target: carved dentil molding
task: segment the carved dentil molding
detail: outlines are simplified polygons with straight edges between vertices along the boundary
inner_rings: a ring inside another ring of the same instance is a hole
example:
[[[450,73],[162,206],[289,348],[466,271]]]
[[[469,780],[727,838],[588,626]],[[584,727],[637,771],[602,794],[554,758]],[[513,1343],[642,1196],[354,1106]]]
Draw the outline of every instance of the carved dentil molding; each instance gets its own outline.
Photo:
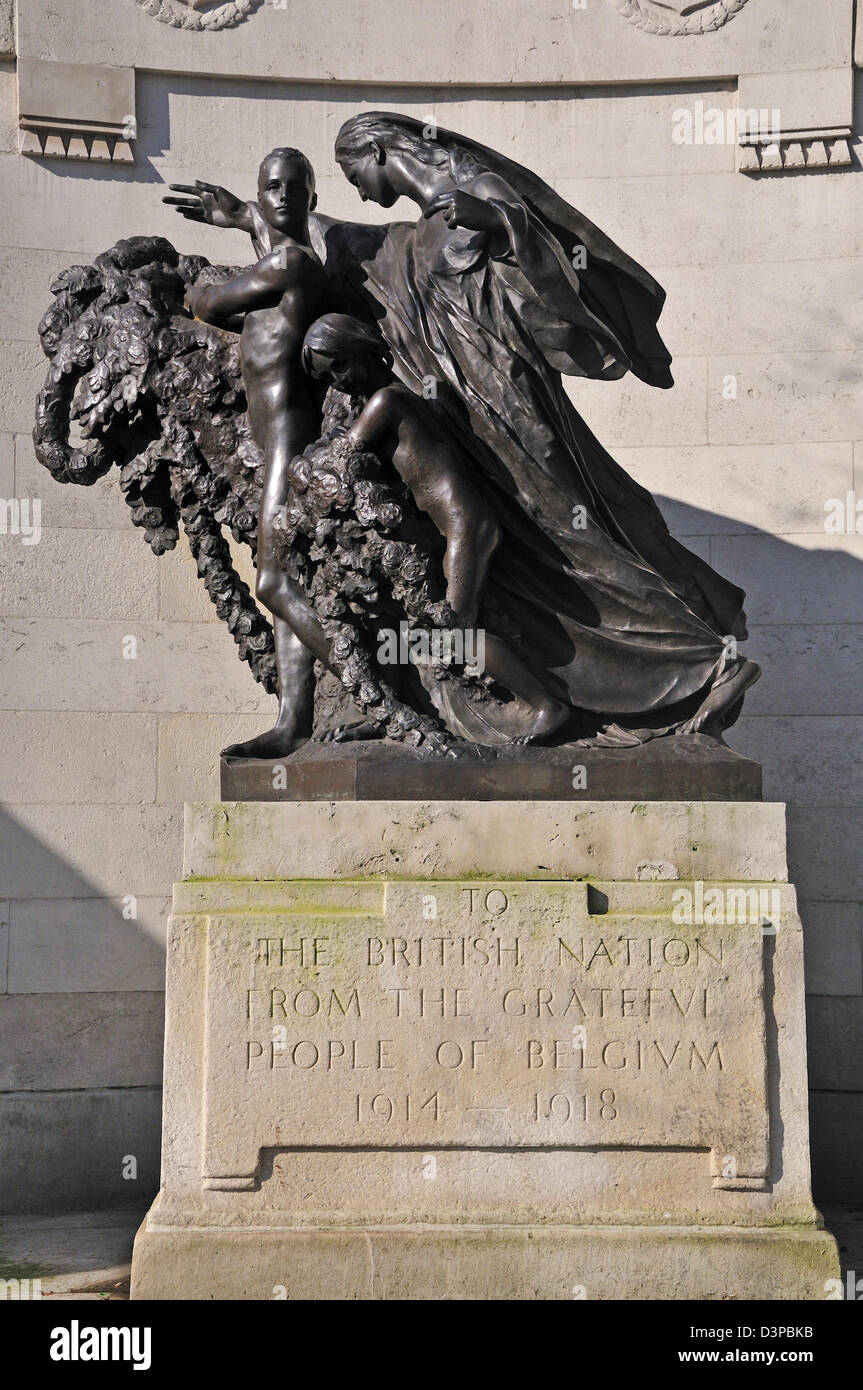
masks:
[[[145,12],[161,22],[173,27],[194,31],[215,31],[235,27],[261,6],[264,0],[228,0],[224,3],[216,3],[212,0],[136,0]]]
[[[22,121],[20,125],[19,154],[32,156],[124,164],[134,163],[133,146],[127,137],[128,128],[114,128],[78,121],[66,123],[30,122],[26,124]]]
[[[746,139],[739,145],[737,166],[739,171],[747,174],[797,172],[813,169],[847,167],[853,165],[850,144],[851,133],[850,128],[833,130],[782,134],[776,138]]]
[[[127,164],[134,162],[133,143],[136,137],[135,98],[135,73],[133,68],[63,63],[21,57],[17,66],[19,153],[29,156]]]
[[[613,7],[629,22],[648,33],[661,36],[690,36],[714,31],[722,26],[743,8],[748,0],[609,0]]]

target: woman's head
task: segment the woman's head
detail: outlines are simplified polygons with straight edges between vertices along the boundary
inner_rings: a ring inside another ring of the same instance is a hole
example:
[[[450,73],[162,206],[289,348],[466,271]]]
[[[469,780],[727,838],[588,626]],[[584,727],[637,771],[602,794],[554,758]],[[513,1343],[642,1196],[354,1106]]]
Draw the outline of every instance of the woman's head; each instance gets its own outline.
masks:
[[[576,247],[587,252],[586,268],[578,273],[580,292],[589,294],[590,308],[615,341],[616,369],[628,367],[645,382],[664,387],[671,386],[670,357],[655,325],[665,294],[650,275],[535,173],[476,140],[435,125],[424,126],[415,119],[395,112],[362,112],[345,122],[337,135],[335,153],[342,170],[364,195],[389,208],[403,192],[423,207],[427,206],[429,178],[421,179],[422,166],[438,166],[457,185],[467,183],[485,171],[503,180],[528,210],[561,245],[566,261],[572,264]],[[426,197],[418,196],[421,182],[426,186]]]
[[[365,112],[351,118],[342,125],[336,138],[335,156],[348,180],[357,187],[364,201],[369,199],[385,207],[391,207],[399,197],[408,192],[403,176],[406,164],[415,163],[450,170],[450,152],[430,133],[436,129],[410,117],[388,112]]]
[[[349,395],[366,395],[379,384],[381,377],[392,367],[392,358],[386,345],[375,328],[347,315],[330,312],[315,321],[305,335],[302,350],[302,366],[311,376],[324,381]]]

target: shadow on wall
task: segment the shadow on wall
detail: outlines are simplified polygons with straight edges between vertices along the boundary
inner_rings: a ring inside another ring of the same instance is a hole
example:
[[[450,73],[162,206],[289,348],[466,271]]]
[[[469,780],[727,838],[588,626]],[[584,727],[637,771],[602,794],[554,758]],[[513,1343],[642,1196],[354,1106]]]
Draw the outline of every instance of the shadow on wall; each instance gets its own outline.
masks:
[[[131,1206],[144,1210],[158,1189],[164,982],[164,922],[169,903],[161,902],[162,926],[154,900],[148,900],[147,923],[122,915],[134,906],[126,900],[106,899],[77,869],[0,807],[0,839],[4,869],[0,908],[0,1023],[0,1213]]]
[[[799,888],[806,944],[814,1190],[823,1203],[859,1202],[863,1191],[863,1080],[859,1044],[863,1015],[861,955],[863,751],[857,747],[863,713],[863,564],[810,532],[812,549],[666,498],[658,498],[675,534],[746,590],[751,637],[744,649],[764,666],[764,678],[748,696],[745,715],[729,734],[729,745],[763,763],[765,797],[788,802],[790,878]],[[166,900],[142,900],[132,918],[127,900],[106,899],[70,862],[0,809],[0,834],[7,877],[0,896],[11,901],[11,929],[0,922],[0,976],[9,934],[7,991],[0,1000],[0,1212],[148,1203],[157,1188]]]
[[[861,962],[861,901],[863,897],[863,717],[863,563],[814,532],[825,516],[821,499],[810,523],[806,546],[665,498],[657,498],[674,534],[746,590],[750,637],[744,651],[763,666],[763,677],[748,695],[741,720],[727,734],[728,745],[763,765],[765,799],[787,802],[789,877],[798,889],[805,941],[813,1179],[816,1200],[826,1203],[859,1203],[863,1198],[863,966]]]

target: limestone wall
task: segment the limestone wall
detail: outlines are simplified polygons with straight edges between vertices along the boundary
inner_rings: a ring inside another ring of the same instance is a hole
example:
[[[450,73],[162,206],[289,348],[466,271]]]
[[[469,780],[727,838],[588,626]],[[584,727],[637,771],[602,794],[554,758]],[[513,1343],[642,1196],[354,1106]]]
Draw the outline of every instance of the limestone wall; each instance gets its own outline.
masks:
[[[181,222],[159,202],[167,182],[204,178],[250,195],[258,158],[275,143],[300,145],[318,168],[320,207],[330,214],[375,221],[332,163],[332,139],[342,119],[365,106],[398,109],[464,130],[532,166],[649,269],[669,291],[661,327],[675,359],[675,390],[655,392],[637,382],[571,382],[572,397],[595,433],[632,474],[661,497],[674,532],[749,592],[750,653],[766,670],[729,742],[764,763],[766,797],[789,802],[791,876],[799,887],[807,946],[814,1161],[817,1199],[859,1201],[863,1174],[863,973],[861,945],[863,790],[863,536],[825,532],[825,503],[863,486],[860,302],[863,226],[858,145],[849,164],[806,168],[816,141],[850,121],[852,0],[750,0],[719,29],[693,37],[656,37],[626,21],[621,0],[466,3],[265,3],[236,29],[196,35],[161,23],[134,0],[70,1],[49,11],[43,0],[18,0],[18,57],[135,68],[137,134],[130,163],[20,155],[14,41],[0,4],[0,247],[0,497],[42,500],[41,542],[0,534],[0,692],[6,753],[0,769],[0,1209],[82,1205],[142,1197],[157,1186],[162,971],[168,892],[180,869],[182,802],[218,796],[217,749],[267,726],[275,702],[256,686],[206,599],[184,548],[157,561],[131,526],[114,478],[87,489],[58,486],[34,461],[29,435],[43,363],[35,332],[55,272],[135,233],[168,235],[180,249],[235,264],[250,255],[243,236]],[[803,132],[800,169],[748,175],[736,143],[674,143],[680,113],[775,103],[792,110],[782,131]],[[128,1155],[137,1158],[138,1179],[123,1178]],[[123,656],[126,637],[137,638],[137,658]]]

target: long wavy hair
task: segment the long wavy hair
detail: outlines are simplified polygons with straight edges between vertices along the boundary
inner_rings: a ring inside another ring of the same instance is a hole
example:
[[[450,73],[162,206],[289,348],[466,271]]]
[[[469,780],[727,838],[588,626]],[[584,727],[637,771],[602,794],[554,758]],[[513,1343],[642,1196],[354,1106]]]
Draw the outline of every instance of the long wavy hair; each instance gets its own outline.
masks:
[[[311,354],[317,352],[326,357],[369,353],[384,361],[388,369],[393,365],[392,353],[375,327],[363,323],[354,317],[344,314],[333,312],[322,316],[313,323],[305,335],[301,355],[302,366],[307,373],[313,376]]]
[[[535,173],[481,142],[436,125],[430,128],[414,117],[392,112],[372,111],[358,114],[343,122],[335,141],[335,158],[344,165],[367,155],[370,141],[378,141],[385,150],[409,154],[426,165],[448,167],[455,184],[462,184],[487,171],[503,179],[561,246],[564,260],[572,266],[575,248],[584,247],[587,252],[585,269],[579,271],[576,293],[610,335],[617,363],[616,376],[629,368],[647,383],[667,388],[673,384],[670,368],[671,358],[656,326],[666,294],[653,277],[578,210],[571,206]]]
[[[344,122],[337,135],[335,145],[336,161],[349,163],[367,154],[370,141],[377,141],[388,150],[411,155],[424,164],[443,167],[448,165],[455,182],[462,182],[477,175],[484,167],[452,133],[435,128],[435,136],[427,135],[428,124],[406,115],[377,111],[360,113]]]

